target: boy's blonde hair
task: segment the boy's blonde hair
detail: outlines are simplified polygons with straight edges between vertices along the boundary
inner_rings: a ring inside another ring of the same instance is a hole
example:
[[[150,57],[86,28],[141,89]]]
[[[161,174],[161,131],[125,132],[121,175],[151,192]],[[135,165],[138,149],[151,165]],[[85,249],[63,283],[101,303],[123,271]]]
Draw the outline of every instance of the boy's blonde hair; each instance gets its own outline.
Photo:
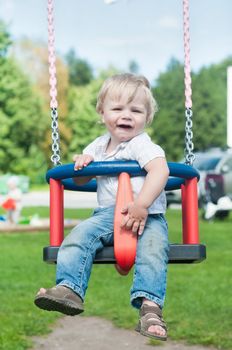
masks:
[[[157,112],[158,108],[157,104],[152,94],[148,80],[144,76],[136,75],[128,73],[118,74],[106,79],[102,86],[97,99],[96,111],[100,114],[103,112],[103,107],[106,96],[110,93],[110,95],[116,98],[120,98],[124,93],[128,94],[128,101],[131,102],[134,98],[139,89],[143,90],[145,94],[145,106],[147,110],[147,114],[146,123],[148,124],[152,122],[155,113]]]

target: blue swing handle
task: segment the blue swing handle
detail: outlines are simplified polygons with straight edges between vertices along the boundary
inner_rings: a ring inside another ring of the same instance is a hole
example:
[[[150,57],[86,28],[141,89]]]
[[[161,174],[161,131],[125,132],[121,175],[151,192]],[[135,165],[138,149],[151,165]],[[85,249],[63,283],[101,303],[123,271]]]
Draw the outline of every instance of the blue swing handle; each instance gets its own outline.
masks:
[[[59,165],[56,167],[49,170],[46,175],[46,179],[48,183],[51,178],[57,180],[62,180],[62,183],[67,190],[90,192],[95,192],[97,187],[96,179],[91,180],[87,184],[80,186],[76,185],[72,178],[74,177],[93,176],[116,176],[122,172],[126,172],[130,174],[130,176],[146,176],[146,171],[140,167],[137,161],[105,161],[103,162],[92,162],[86,167],[81,170],[74,170],[74,163],[63,165]],[[196,177],[199,181],[200,176],[198,171],[194,167],[180,163],[168,162],[168,166],[170,171],[170,176],[164,190],[173,190],[181,188],[181,185],[185,183],[185,179],[191,179]]]

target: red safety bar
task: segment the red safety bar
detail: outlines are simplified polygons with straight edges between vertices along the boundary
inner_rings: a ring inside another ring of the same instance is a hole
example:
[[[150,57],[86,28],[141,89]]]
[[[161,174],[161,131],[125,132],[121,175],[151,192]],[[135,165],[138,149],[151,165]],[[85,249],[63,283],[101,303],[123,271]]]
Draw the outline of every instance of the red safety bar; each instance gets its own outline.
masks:
[[[199,244],[199,233],[198,210],[198,195],[197,182],[197,178],[193,178],[185,181],[185,185],[181,185],[182,201],[182,222],[183,242],[185,244]]]
[[[126,206],[129,202],[133,201],[133,194],[129,174],[125,173],[120,173],[118,180],[118,189],[117,193],[115,210],[114,219],[114,252],[117,263],[122,270],[126,272],[128,272],[134,264],[136,255],[137,235],[130,230],[121,227],[121,225],[124,214],[121,213],[122,208]],[[120,272],[120,268],[116,270]]]
[[[50,246],[60,246],[64,238],[64,211],[63,206],[64,208],[63,201],[63,186],[60,180],[55,180],[51,178],[50,181]]]

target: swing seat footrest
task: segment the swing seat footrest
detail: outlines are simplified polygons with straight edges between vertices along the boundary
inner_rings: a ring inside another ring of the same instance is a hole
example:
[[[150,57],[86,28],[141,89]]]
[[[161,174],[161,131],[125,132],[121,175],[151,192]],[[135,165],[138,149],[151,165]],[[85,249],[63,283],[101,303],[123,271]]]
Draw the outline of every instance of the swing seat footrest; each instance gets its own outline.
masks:
[[[169,257],[169,263],[175,263],[179,264],[183,263],[187,264],[200,262],[206,259],[206,246],[202,244],[170,244]],[[107,246],[100,252],[96,256],[94,263],[99,264],[115,264],[116,262],[114,254],[114,246]],[[48,246],[43,249],[43,260],[48,263],[56,263],[59,247],[55,246]]]

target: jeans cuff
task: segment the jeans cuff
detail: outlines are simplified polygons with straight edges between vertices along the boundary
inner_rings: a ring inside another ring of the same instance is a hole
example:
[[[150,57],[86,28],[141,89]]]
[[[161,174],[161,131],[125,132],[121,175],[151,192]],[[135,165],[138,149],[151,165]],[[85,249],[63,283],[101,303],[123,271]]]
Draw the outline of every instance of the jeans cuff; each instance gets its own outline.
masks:
[[[159,305],[159,306],[162,310],[164,304],[164,300],[162,300],[159,298],[153,295],[146,292],[140,291],[142,292],[136,292],[131,294],[131,300],[130,298],[131,304],[132,306],[137,309],[140,309],[142,304],[142,299],[145,298],[149,300],[154,302]]]

